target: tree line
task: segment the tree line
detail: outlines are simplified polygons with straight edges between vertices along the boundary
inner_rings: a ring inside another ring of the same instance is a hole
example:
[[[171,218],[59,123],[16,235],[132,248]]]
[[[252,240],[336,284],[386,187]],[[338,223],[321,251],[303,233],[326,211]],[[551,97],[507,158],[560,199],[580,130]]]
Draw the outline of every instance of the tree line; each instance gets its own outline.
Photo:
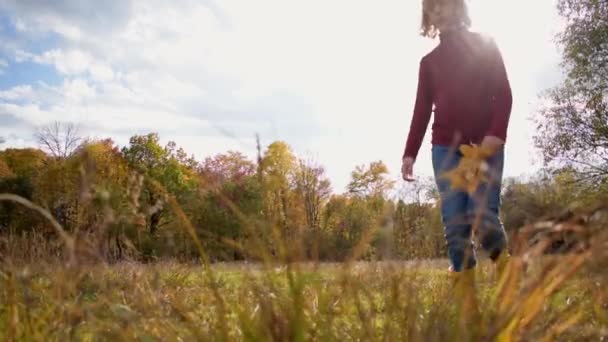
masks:
[[[287,143],[277,141],[260,150],[257,161],[233,150],[198,161],[173,142],[161,145],[158,133],[132,136],[128,145],[121,148],[110,139],[94,140],[79,137],[74,126],[57,123],[41,129],[37,136],[42,148],[6,149],[0,152],[0,193],[16,194],[43,207],[74,237],[85,252],[103,260],[172,258],[191,259],[201,255],[195,241],[199,240],[206,255],[214,261],[255,260],[281,258],[304,260],[345,260],[416,259],[444,257],[445,245],[439,207],[439,196],[432,181],[427,179],[411,185],[398,185],[390,179],[387,167],[380,160],[356,167],[344,194],[334,194],[323,167],[313,161],[297,157]],[[503,194],[503,218],[506,228],[510,232],[549,213],[556,213],[567,203],[589,204],[606,191],[589,191],[576,182],[577,170],[563,169],[527,181],[506,179]],[[43,241],[57,239],[49,222],[29,209],[10,202],[1,202],[0,207],[0,236],[42,237]]]
[[[240,152],[230,151],[197,161],[172,141],[162,147],[158,134],[134,135],[127,146],[120,148],[110,139],[92,140],[79,137],[74,126],[56,123],[39,131],[37,138],[42,148],[6,149],[0,152],[0,192],[16,194],[45,208],[69,232],[100,256],[107,259],[133,257],[145,259],[165,257],[193,258],[200,252],[194,247],[192,232],[202,243],[205,251],[212,260],[238,260],[263,258],[265,253],[274,257],[334,260],[404,256],[433,257],[443,252],[439,242],[421,232],[419,239],[410,238],[419,230],[433,231],[440,237],[441,228],[437,206],[421,199],[408,203],[391,199],[394,182],[389,179],[387,167],[380,161],[357,167],[352,173],[347,193],[334,194],[323,167],[313,161],[297,157],[285,142],[274,142],[259,153],[257,160],[250,160]],[[49,239],[56,238],[46,219],[15,203],[3,202],[0,207],[0,234],[21,236],[37,234]],[[194,231],[187,231],[184,226],[191,226]],[[360,255],[351,255],[358,248]],[[424,253],[422,242],[428,247]]]

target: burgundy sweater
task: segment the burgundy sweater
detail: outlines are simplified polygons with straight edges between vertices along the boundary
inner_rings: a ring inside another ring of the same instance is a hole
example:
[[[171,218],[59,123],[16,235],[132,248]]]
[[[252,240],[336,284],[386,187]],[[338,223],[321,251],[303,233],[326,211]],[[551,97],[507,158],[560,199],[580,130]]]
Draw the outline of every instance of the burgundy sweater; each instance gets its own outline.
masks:
[[[416,158],[425,134],[432,112],[434,112],[434,121],[432,127],[432,145],[454,146],[467,143],[479,144],[485,136],[494,136],[506,140],[508,123],[512,105],[512,96],[509,82],[501,55],[493,40],[478,34],[463,29],[444,33],[440,35],[441,40],[438,46],[420,61],[419,78],[416,103],[404,154],[404,157]]]

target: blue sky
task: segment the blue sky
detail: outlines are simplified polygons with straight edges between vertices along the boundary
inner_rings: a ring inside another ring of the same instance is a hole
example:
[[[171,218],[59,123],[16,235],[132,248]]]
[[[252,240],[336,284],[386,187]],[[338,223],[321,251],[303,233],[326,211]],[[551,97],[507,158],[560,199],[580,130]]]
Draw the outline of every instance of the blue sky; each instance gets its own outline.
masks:
[[[164,141],[173,140],[199,158],[233,149],[255,156],[255,133],[266,144],[279,139],[289,142],[300,157],[313,158],[325,166],[337,192],[343,190],[355,165],[381,159],[387,163],[394,178],[398,177],[401,155],[415,97],[417,68],[420,58],[434,47],[437,42],[418,36],[420,1],[392,0],[369,1],[347,0],[204,0],[148,1],[126,0],[90,1],[78,0],[2,0],[0,4],[0,129],[7,146],[32,146],[35,128],[55,120],[80,123],[84,134],[96,137],[111,137],[123,145],[132,134],[159,132]],[[537,155],[531,145],[535,127],[529,119],[538,109],[540,92],[559,82],[559,54],[552,40],[560,25],[553,0],[470,0],[475,29],[493,35],[502,50],[513,87],[515,102],[510,126],[506,174],[512,176],[530,173],[538,166]],[[431,174],[428,138],[415,168],[421,176]]]

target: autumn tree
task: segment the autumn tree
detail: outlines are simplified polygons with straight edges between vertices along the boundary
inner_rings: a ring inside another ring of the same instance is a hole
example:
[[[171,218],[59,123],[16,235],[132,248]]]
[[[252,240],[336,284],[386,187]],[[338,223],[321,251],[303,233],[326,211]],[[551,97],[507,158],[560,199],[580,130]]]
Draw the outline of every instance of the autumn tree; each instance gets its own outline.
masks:
[[[388,178],[389,172],[385,164],[381,161],[377,161],[366,165],[357,166],[351,174],[351,180],[348,185],[348,189],[351,194],[364,197],[385,196],[390,189],[394,186],[394,182]]]
[[[206,191],[202,192],[203,200],[199,209],[193,213],[193,219],[199,229],[208,251],[214,259],[225,260],[238,260],[247,257],[243,250],[234,247],[234,243],[246,246],[257,222],[260,218],[260,213],[263,209],[262,192],[254,163],[238,152],[232,151],[206,158],[199,167],[199,173],[202,179],[203,186]]]
[[[365,198],[340,195],[335,195],[330,198],[323,211],[322,223],[324,240],[320,247],[320,251],[319,255],[323,258],[333,260],[344,260],[353,256],[361,258],[370,255],[370,245],[374,237],[374,229],[377,228],[377,214]],[[362,245],[358,255],[354,255],[355,250],[358,245]]]
[[[78,225],[78,216],[81,185],[80,178],[81,172],[79,163],[73,154],[61,159],[54,156],[49,157],[35,179],[34,188],[34,200],[50,211],[51,213],[64,228],[68,230],[76,229]]]
[[[295,204],[297,212],[301,212],[305,219],[302,234],[304,244],[303,249],[308,258],[318,259],[324,235],[321,229],[321,213],[331,194],[331,185],[329,179],[326,177],[324,168],[311,160],[299,159],[296,165],[292,181],[292,187],[295,194]]]
[[[9,148],[0,152],[0,157],[12,171],[15,176],[31,179],[35,178],[40,171],[48,161],[47,155],[42,150],[31,148],[17,149]]]
[[[83,144],[74,152],[70,158],[78,167],[80,171],[79,182],[80,186],[79,211],[79,232],[87,239],[97,256],[105,260],[117,260],[122,258],[125,254],[126,239],[133,241],[135,246],[140,245],[137,237],[138,217],[143,215],[135,198],[139,190],[137,180],[123,157],[119,148],[110,138],[102,140],[90,140]]]
[[[4,160],[0,159],[0,179],[4,179],[12,177],[13,175],[12,171],[8,165]]]
[[[254,163],[246,158],[242,153],[234,151],[229,151],[226,153],[216,155],[212,157],[207,157],[201,164],[199,168],[199,172],[208,187],[214,188],[228,182],[239,182],[254,175],[256,171],[256,167]]]
[[[331,185],[329,180],[325,175],[325,171],[323,167],[312,162],[301,159],[298,162],[294,175],[294,187],[299,199],[303,203],[305,210],[307,227],[318,230],[320,222],[320,215],[322,207],[328,199],[331,194]]]
[[[264,211],[267,221],[273,230],[279,227],[281,234],[288,236],[294,233],[296,224],[293,214],[293,198],[290,185],[293,177],[296,164],[296,158],[289,145],[284,142],[278,141],[270,144],[267,148],[261,161],[260,170],[263,182],[264,200]]]
[[[437,204],[425,202],[405,202],[400,199],[397,203],[394,215],[394,246],[396,255],[409,259],[419,259],[440,257],[444,255],[445,243],[439,208]]]
[[[399,190],[399,197],[394,214],[393,238],[396,255],[410,259],[415,258],[429,258],[441,256],[445,242],[443,231],[443,226],[440,219],[440,200],[433,178],[421,178],[416,182],[404,184]]]

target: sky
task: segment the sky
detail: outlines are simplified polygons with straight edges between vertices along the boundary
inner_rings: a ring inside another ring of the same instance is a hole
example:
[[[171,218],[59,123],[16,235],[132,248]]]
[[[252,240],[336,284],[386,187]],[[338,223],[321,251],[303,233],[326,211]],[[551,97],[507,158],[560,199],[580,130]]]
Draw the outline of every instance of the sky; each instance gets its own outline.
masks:
[[[253,158],[256,153],[256,133],[264,146],[276,140],[287,141],[298,156],[323,164],[336,192],[343,191],[355,166],[377,160],[385,161],[393,178],[398,179],[403,149],[414,105],[419,60],[436,46],[437,41],[419,36],[420,0],[145,0],[0,0],[0,134],[6,141],[2,147],[35,146],[34,133],[38,127],[56,121],[79,123],[83,135],[101,138],[110,137],[123,146],[131,135],[158,132],[163,142],[173,140],[198,159],[236,149]],[[538,153],[533,148],[534,123],[529,119],[538,111],[540,92],[560,82],[560,55],[553,38],[561,27],[554,0],[470,0],[473,29],[494,36],[502,52],[513,90],[514,103],[507,147],[506,176],[527,175],[539,167]],[[431,175],[429,131],[414,170],[420,177]]]

